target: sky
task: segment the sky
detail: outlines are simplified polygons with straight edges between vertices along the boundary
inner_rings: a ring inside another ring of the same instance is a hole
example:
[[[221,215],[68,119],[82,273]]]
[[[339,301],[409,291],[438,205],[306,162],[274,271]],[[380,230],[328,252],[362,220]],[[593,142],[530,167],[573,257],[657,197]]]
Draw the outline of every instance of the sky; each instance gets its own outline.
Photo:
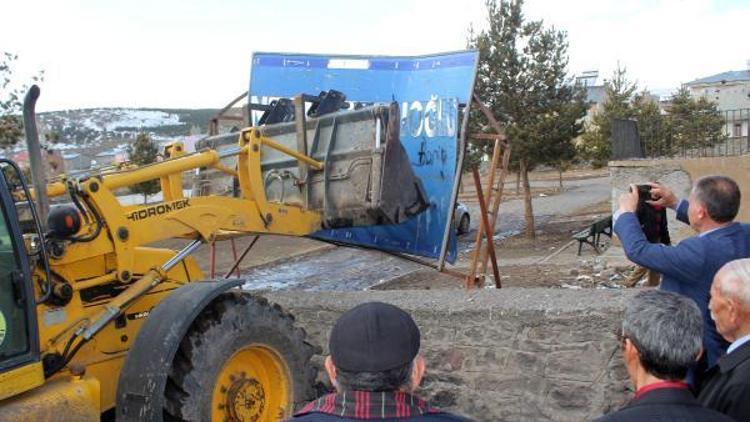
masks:
[[[376,2],[332,0],[301,1],[283,0],[135,0],[125,1],[103,0],[5,0],[0,17],[0,50],[17,54],[15,80],[26,81],[38,70],[45,71],[38,111],[94,107],[220,108],[248,88],[251,54],[256,51],[344,54],[417,55],[465,49],[469,25],[480,30],[486,26],[485,0],[380,0]],[[750,20],[750,0],[527,0],[524,7],[527,19],[538,19],[568,33],[571,74],[598,69],[602,78],[608,77],[619,63],[627,68],[630,78],[661,95],[691,80],[725,71],[746,69],[750,54],[750,45],[747,41],[747,25]]]

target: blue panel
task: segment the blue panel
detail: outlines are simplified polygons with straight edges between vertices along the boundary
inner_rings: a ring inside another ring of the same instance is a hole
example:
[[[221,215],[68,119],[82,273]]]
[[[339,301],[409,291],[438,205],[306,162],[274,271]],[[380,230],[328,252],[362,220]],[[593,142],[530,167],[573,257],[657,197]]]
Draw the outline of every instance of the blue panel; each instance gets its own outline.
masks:
[[[322,238],[398,252],[437,258],[440,252],[446,223],[450,214],[451,194],[456,170],[459,123],[458,105],[470,102],[478,55],[475,51],[460,52],[417,57],[351,56],[331,56],[273,53],[255,53],[253,57],[249,92],[251,97],[291,97],[302,93],[313,94],[332,89],[343,92],[350,101],[387,103],[397,100],[401,110],[401,141],[410,157],[415,174],[421,179],[431,205],[427,211],[399,226],[378,226],[320,231],[314,236]],[[448,262],[456,262],[456,238],[453,232],[449,238]]]

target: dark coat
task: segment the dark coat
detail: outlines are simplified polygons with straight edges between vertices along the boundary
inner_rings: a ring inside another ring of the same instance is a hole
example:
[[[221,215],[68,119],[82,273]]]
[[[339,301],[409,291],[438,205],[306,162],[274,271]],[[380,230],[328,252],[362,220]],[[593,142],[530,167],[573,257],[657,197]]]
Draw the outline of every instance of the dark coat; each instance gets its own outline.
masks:
[[[711,409],[703,408],[688,389],[670,388],[663,388],[646,392],[639,398],[632,400],[620,410],[597,419],[597,422],[652,422],[732,422],[732,419]]]
[[[634,213],[627,212],[619,216],[614,226],[614,230],[622,242],[623,248],[629,260],[637,264],[663,274],[661,289],[678,293],[693,299],[703,314],[704,326],[704,346],[706,350],[707,368],[712,367],[725,352],[728,344],[716,330],[715,324],[708,311],[709,293],[711,284],[716,273],[727,262],[737,259],[750,257],[750,225],[746,224],[734,223],[701,236],[694,236],[683,240],[675,246],[667,246],[648,242]],[[687,201],[681,201],[677,211],[677,218],[681,221],[687,223]]]
[[[706,375],[705,381],[701,386],[698,399],[704,406],[709,407],[728,415],[739,421],[750,421],[750,342],[747,342],[719,360],[718,365],[711,369]]]

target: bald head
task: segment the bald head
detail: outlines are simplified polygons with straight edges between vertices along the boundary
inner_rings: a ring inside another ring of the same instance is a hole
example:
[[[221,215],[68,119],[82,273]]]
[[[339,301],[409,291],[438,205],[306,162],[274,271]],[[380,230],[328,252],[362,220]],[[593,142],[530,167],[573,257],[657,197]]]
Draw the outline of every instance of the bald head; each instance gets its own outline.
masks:
[[[709,304],[709,309],[718,331],[726,340],[731,342],[750,333],[750,259],[739,259],[726,264],[716,273],[711,289],[711,298]]]
[[[750,259],[739,259],[725,264],[717,273],[714,280],[721,294],[724,298],[734,300],[749,312],[750,310]]]

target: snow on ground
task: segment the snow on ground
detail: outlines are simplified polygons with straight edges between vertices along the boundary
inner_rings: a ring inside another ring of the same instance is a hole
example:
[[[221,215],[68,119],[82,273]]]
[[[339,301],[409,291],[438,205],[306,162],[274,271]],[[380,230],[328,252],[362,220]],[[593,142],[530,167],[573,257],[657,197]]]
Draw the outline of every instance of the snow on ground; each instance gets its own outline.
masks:
[[[180,122],[178,115],[161,111],[151,110],[121,109],[107,110],[95,109],[90,111],[90,115],[85,118],[82,122],[84,126],[90,129],[99,131],[104,130],[109,131],[113,131],[119,128],[150,128],[168,125],[176,125],[185,124]]]
[[[80,149],[80,146],[78,145],[66,143],[50,143],[52,144],[48,144],[48,147],[53,150],[61,150],[76,149]]]

